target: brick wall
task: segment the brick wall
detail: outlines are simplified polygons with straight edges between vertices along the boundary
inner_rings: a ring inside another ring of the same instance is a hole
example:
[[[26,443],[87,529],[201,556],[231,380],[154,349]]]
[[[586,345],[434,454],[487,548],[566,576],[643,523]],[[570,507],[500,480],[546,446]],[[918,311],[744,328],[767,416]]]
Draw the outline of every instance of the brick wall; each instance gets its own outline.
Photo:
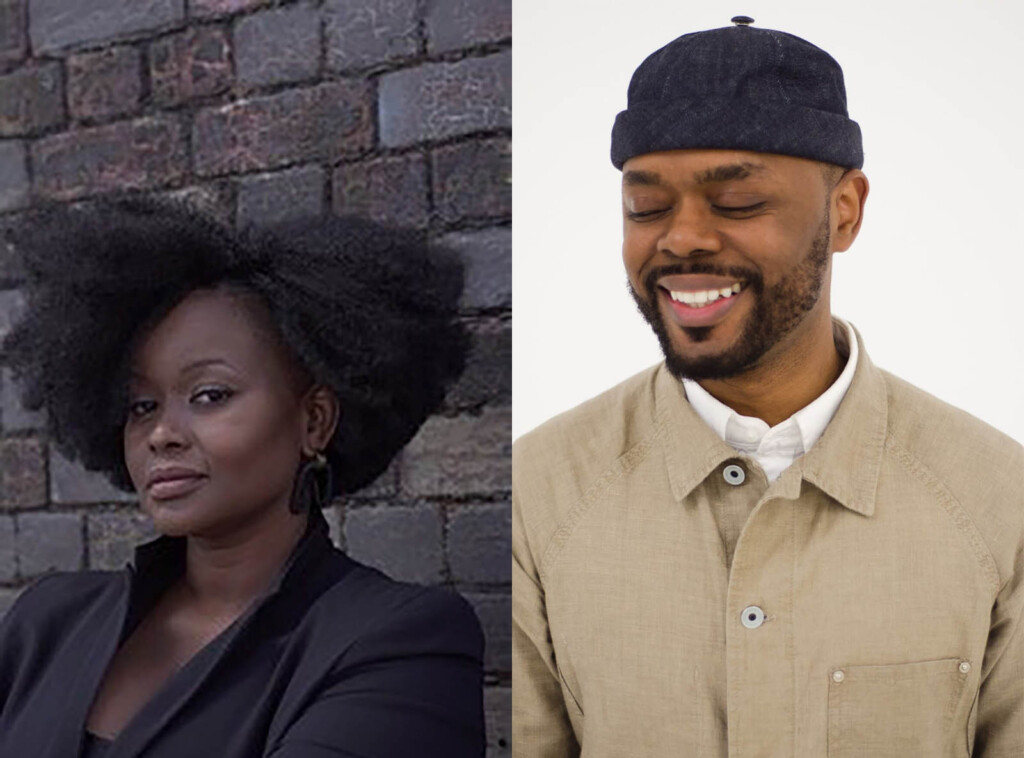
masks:
[[[46,200],[73,202],[121,189],[187,196],[233,224],[259,223],[312,212],[353,212],[420,228],[461,253],[468,268],[462,315],[475,338],[468,368],[440,414],[431,419],[380,481],[328,510],[334,537],[350,554],[399,578],[454,587],[471,599],[487,632],[487,706],[491,757],[507,755],[510,705],[510,562],[509,537],[511,296],[510,247],[511,0],[331,0],[280,2],[261,0],[0,0],[0,227],[34,204]],[[21,409],[9,372],[0,367],[0,613],[22,588],[46,571],[123,567],[135,544],[153,535],[134,500],[60,456],[46,439],[44,416]],[[0,337],[22,305],[11,249],[0,240]]]

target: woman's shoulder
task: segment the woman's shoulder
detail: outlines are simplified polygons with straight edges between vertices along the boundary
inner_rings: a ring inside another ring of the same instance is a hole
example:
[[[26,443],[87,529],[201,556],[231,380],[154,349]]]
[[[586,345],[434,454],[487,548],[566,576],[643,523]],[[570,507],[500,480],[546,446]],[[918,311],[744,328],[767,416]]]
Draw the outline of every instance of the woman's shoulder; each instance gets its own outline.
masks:
[[[36,579],[21,591],[2,619],[3,627],[35,626],[39,623],[51,618],[58,618],[64,621],[70,620],[79,612],[92,606],[101,598],[119,590],[124,580],[121,572],[91,570],[87,571],[65,571],[46,574]]]

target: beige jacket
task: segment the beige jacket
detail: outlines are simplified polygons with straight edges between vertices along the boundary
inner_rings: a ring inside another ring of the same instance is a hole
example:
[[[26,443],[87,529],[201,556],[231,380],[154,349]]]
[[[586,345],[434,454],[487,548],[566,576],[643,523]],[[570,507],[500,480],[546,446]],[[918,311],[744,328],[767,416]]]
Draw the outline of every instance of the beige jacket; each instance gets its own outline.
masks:
[[[513,753],[517,758],[657,758],[767,756],[894,758],[964,756],[1022,758],[1024,749],[1024,448],[978,420],[873,367],[862,345],[853,384],[819,442],[769,486],[758,464],[729,447],[691,411],[680,383],[659,365],[543,425],[515,443],[513,458]]]

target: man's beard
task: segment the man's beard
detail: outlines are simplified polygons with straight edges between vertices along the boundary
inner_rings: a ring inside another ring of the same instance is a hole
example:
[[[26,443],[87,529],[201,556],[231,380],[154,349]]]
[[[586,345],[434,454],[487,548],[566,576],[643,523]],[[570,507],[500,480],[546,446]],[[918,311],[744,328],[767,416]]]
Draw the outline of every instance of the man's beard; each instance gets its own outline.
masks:
[[[830,219],[827,207],[825,217],[804,259],[776,284],[766,290],[761,272],[740,267],[721,267],[705,261],[684,262],[652,269],[643,280],[644,296],[628,287],[642,315],[651,326],[659,340],[669,370],[676,377],[696,380],[733,378],[753,368],[769,350],[796,327],[819,300],[829,262]],[[716,355],[686,356],[675,350],[668,328],[680,328],[695,344],[707,340],[717,326],[687,327],[666,324],[659,306],[657,281],[663,276],[675,274],[708,274],[722,276],[745,282],[744,291],[749,290],[754,300],[753,310],[748,314],[739,337],[728,351]]]

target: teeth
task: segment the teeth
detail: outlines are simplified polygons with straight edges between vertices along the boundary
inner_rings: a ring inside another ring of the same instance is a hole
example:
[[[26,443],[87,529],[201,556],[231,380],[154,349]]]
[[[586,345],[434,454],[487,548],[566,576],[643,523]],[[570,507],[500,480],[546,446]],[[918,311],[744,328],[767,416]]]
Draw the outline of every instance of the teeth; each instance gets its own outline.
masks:
[[[683,292],[677,291],[671,291],[671,295],[672,299],[692,307],[701,307],[709,303],[722,299],[730,297],[740,292],[743,287],[738,281],[730,287],[726,287],[716,290],[709,290],[692,292],[688,291]]]

